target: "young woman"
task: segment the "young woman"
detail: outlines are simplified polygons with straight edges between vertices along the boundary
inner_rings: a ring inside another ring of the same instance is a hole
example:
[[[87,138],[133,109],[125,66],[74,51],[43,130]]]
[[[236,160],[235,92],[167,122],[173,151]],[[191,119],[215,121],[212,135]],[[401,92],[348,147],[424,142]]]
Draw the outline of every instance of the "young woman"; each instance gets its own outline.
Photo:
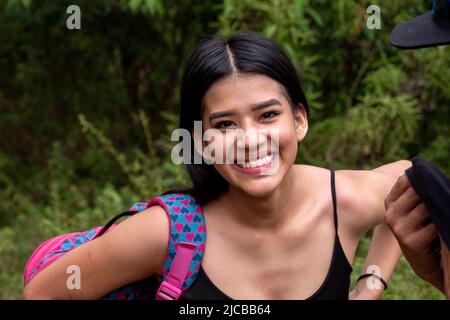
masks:
[[[300,142],[305,138],[308,130],[308,105],[291,62],[281,48],[273,41],[255,33],[238,33],[225,41],[210,37],[199,42],[186,66],[182,83],[180,127],[193,132],[195,121],[202,121],[202,130],[216,128],[220,134],[214,137],[214,146],[223,146],[223,155],[235,148],[244,155],[245,164],[234,159],[232,163],[186,164],[194,186],[185,192],[191,194],[202,207],[208,231],[202,266],[195,282],[184,295],[186,299],[348,299],[377,299],[383,291],[383,285],[368,285],[366,279],[375,284],[381,279],[375,276],[359,281],[355,290],[349,293],[351,266],[359,240],[368,230],[375,228],[372,244],[365,262],[365,270],[378,270],[380,277],[388,281],[400,256],[398,244],[384,223],[384,199],[400,174],[410,165],[410,161],[399,161],[370,171],[360,170],[345,170],[333,171],[313,166],[294,164]],[[123,285],[158,275],[165,259],[169,240],[167,215],[161,207],[153,206],[119,224],[115,229],[73,250],[43,270],[24,289],[24,298],[97,299]],[[81,290],[69,290],[66,285],[67,269],[71,265],[78,265],[81,271]],[[271,174],[262,174],[262,170],[276,160],[278,170]],[[261,129],[277,133],[277,142],[272,134],[260,135]],[[235,133],[239,128],[247,139],[238,139]],[[202,152],[198,142],[191,155]],[[250,139],[255,133],[262,139]]]

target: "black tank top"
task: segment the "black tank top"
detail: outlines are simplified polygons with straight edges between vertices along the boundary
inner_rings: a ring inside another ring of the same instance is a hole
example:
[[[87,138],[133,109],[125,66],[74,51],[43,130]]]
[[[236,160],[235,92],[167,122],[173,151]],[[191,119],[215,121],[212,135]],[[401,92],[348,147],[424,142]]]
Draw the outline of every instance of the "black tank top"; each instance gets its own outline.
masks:
[[[309,297],[305,300],[348,300],[350,282],[350,275],[352,271],[352,267],[346,257],[340,242],[338,234],[338,223],[336,199],[335,184],[335,173],[331,169],[331,189],[333,205],[333,210],[335,230],[335,236],[334,247],[331,261],[326,278],[320,287]],[[200,269],[195,280],[190,287],[180,296],[180,300],[234,300],[223,292],[210,280],[202,267]],[[155,289],[157,289],[157,285],[155,282]]]

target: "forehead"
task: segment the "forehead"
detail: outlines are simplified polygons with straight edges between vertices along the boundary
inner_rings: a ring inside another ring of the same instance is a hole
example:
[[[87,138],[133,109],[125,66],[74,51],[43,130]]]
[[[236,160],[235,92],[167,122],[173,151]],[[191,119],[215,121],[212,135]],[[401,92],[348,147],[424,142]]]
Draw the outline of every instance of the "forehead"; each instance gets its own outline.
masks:
[[[276,81],[264,75],[253,75],[237,74],[235,73],[214,83],[207,91],[203,100],[204,110],[205,114],[212,113],[210,112],[231,108],[242,108],[259,102],[268,100],[276,97],[281,103],[287,103],[287,100],[280,84]]]

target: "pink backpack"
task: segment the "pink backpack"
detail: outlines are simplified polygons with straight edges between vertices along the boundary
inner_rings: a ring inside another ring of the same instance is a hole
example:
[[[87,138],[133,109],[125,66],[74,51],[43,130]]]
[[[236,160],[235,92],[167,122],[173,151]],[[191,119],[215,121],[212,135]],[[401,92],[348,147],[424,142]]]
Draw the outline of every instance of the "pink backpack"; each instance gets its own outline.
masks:
[[[115,217],[104,226],[95,227],[87,231],[70,233],[57,236],[47,240],[36,248],[26,264],[24,272],[24,286],[33,279],[39,272],[69,251],[83,244],[100,236],[105,232],[109,232],[117,226],[113,223],[121,217],[135,214],[155,205],[161,206],[168,215],[170,223],[170,236],[166,258],[161,271],[162,281],[156,294],[156,300],[177,300],[183,292],[187,290],[196,278],[203,258],[206,238],[206,227],[202,209],[191,195],[179,193],[171,193],[152,198],[146,201],[134,204],[129,210]],[[148,288],[150,277],[132,284],[126,285],[106,295],[103,299],[153,299]]]

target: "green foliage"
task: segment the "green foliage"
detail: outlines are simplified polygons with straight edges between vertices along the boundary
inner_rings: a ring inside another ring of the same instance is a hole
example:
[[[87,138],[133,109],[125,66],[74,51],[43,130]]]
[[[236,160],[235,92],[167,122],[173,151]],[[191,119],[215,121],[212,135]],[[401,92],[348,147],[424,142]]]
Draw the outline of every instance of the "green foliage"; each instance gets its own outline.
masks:
[[[209,32],[226,37],[237,31],[254,30],[276,39],[288,53],[299,75],[310,106],[309,135],[299,146],[298,162],[337,168],[370,168],[392,161],[420,156],[433,162],[450,176],[449,108],[450,48],[444,47],[402,52],[389,44],[389,33],[396,24],[430,10],[430,1],[308,0],[225,0],[221,1],[155,0],[0,0],[0,290],[0,298],[21,298],[22,271],[29,256],[39,243],[57,234],[90,228],[104,223],[136,202],[175,187],[188,186],[190,182],[183,167],[174,165],[170,160],[171,147],[170,134],[177,126],[180,79],[185,59],[199,36]],[[415,276],[403,258],[398,266],[384,299],[441,299],[442,295]],[[69,31],[66,27],[66,7],[74,3],[82,9],[81,30]],[[372,3],[381,7],[382,30],[369,30],[366,26],[366,9]],[[353,284],[360,269],[370,241],[366,236],[361,243],[354,262]]]
[[[308,161],[315,163],[320,159],[323,166],[328,162],[334,162],[336,166],[344,167],[351,163],[361,167],[370,168],[387,162],[391,162],[409,157],[405,149],[405,144],[412,142],[416,131],[419,117],[412,98],[406,94],[396,97],[373,95],[366,95],[360,103],[350,109],[345,116],[332,118],[312,127],[310,138],[302,149],[304,158]],[[397,138],[402,135],[402,140]],[[317,160],[317,156],[323,157]]]
[[[395,1],[384,1],[379,3],[382,15],[382,31],[365,28],[366,8],[375,2],[350,0],[328,1],[297,1],[283,2],[275,0],[259,1],[247,1],[229,0],[224,2],[224,8],[219,20],[219,33],[225,35],[241,30],[254,30],[275,38],[286,50],[298,71],[311,109],[309,137],[300,146],[299,161],[319,165],[346,168],[350,167],[369,168],[401,158],[409,158],[421,154],[421,150],[427,149],[430,141],[442,136],[446,141],[450,132],[448,127],[449,111],[448,86],[445,79],[450,77],[449,65],[450,51],[448,47],[443,47],[412,52],[401,51],[392,47],[388,39],[389,33],[396,24],[429,9],[423,0],[410,3]],[[445,159],[447,152],[435,149],[436,153],[427,153],[427,158],[434,162],[438,161],[444,171],[450,170],[450,163],[438,159]],[[427,122],[434,122],[432,127]]]
[[[165,140],[160,140],[159,147],[166,156],[162,157],[157,155],[155,143],[150,131],[149,119],[144,111],[140,110],[138,116],[142,125],[143,133],[146,139],[147,153],[138,148],[132,148],[129,157],[124,153],[117,150],[109,139],[91,123],[87,121],[84,115],[80,114],[79,119],[81,125],[81,129],[84,134],[91,134],[94,141],[98,143],[99,147],[107,152],[111,158],[115,160],[120,170],[124,174],[136,193],[142,197],[146,197],[150,194],[161,194],[168,188],[185,187],[189,185],[187,176],[180,166],[170,165],[171,161],[170,155],[173,145]],[[173,118],[169,118],[163,114],[168,119],[167,130],[167,136],[176,125]]]

